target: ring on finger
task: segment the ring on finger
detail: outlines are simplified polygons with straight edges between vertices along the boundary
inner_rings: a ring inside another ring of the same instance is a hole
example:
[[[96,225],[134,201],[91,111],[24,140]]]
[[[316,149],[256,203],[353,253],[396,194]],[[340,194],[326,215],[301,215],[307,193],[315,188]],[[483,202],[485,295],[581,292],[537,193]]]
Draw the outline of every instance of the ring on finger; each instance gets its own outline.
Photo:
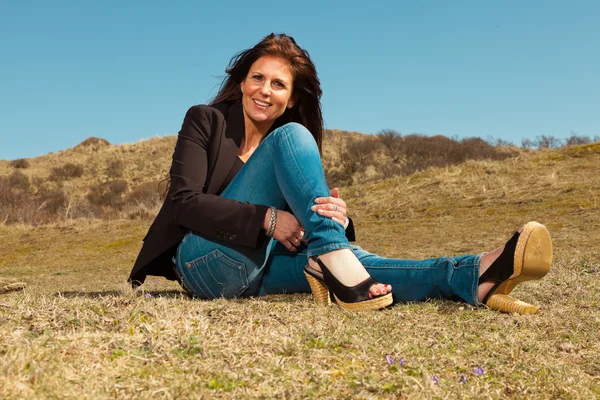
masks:
[[[339,208],[337,204],[334,204],[334,206],[333,211],[336,212],[340,209]]]

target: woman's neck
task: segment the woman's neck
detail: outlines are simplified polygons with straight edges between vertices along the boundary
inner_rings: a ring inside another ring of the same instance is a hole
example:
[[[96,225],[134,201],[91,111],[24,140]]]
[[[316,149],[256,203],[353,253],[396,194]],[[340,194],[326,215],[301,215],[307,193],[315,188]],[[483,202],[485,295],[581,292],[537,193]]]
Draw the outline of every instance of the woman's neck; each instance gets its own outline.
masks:
[[[259,125],[252,121],[244,114],[245,135],[240,148],[240,155],[245,155],[249,157],[254,151],[258,146],[262,140],[267,134],[268,131],[272,125],[272,122],[267,124]]]

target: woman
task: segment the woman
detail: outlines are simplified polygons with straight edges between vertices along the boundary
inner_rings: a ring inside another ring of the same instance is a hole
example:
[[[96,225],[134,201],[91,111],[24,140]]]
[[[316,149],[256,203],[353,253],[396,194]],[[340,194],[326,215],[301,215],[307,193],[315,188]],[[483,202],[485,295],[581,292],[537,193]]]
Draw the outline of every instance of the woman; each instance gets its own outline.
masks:
[[[346,205],[335,188],[330,194],[325,182],[320,156],[323,128],[320,102],[321,90],[315,67],[308,54],[290,36],[270,34],[253,47],[237,54],[226,69],[228,74],[211,106],[193,106],[186,114],[173,155],[168,196],[150,229],[128,280],[139,286],[147,275],[159,275],[178,280],[187,291],[200,298],[231,297],[312,291],[317,303],[330,304],[330,291],[340,306],[352,310],[378,309],[397,301],[417,301],[429,298],[458,298],[475,305],[483,303],[498,310],[533,314],[536,308],[507,296],[517,283],[531,279],[539,279],[549,271],[552,255],[552,246],[546,227],[534,222],[528,223],[502,247],[489,253],[418,261],[381,258],[348,243],[354,234],[346,215]]]

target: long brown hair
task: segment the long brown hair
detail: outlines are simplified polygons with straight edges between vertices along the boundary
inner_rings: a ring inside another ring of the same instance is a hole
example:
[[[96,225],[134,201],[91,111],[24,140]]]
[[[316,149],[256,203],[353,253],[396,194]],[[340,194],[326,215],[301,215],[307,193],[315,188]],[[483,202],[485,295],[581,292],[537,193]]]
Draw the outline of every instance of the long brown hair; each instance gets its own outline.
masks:
[[[284,34],[277,34],[271,33],[253,47],[240,52],[231,59],[225,71],[227,75],[224,79],[217,94],[210,104],[225,103],[233,103],[241,100],[242,96],[240,88],[240,84],[246,77],[253,63],[263,56],[273,56],[282,58],[288,61],[291,67],[294,76],[292,95],[296,101],[292,108],[285,111],[283,115],[276,120],[271,129],[274,129],[289,122],[297,122],[306,127],[312,134],[321,150],[323,134],[323,121],[320,100],[322,93],[315,66],[307,51],[298,46],[292,37]]]

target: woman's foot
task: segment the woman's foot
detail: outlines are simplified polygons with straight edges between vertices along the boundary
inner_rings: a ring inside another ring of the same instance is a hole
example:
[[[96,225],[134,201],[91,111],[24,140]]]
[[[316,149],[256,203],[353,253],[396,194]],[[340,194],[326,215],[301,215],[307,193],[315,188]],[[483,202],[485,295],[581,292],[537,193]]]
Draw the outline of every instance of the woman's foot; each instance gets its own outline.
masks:
[[[532,314],[538,311],[536,307],[513,298],[508,295],[519,283],[529,280],[539,279],[546,275],[550,268],[552,260],[552,243],[547,229],[542,225],[536,222],[529,222],[517,232],[513,236],[504,246],[482,256],[480,267],[478,294],[479,301],[494,309],[507,312],[516,312],[522,314]]]
[[[325,254],[319,255],[319,257],[333,275],[344,285],[350,287],[354,286],[368,279],[370,276],[364,267],[350,249],[335,250]],[[392,289],[390,284],[375,283],[370,287],[369,292],[372,297],[377,296],[384,295],[391,292]],[[309,266],[316,271],[322,271],[318,264],[309,257]]]

